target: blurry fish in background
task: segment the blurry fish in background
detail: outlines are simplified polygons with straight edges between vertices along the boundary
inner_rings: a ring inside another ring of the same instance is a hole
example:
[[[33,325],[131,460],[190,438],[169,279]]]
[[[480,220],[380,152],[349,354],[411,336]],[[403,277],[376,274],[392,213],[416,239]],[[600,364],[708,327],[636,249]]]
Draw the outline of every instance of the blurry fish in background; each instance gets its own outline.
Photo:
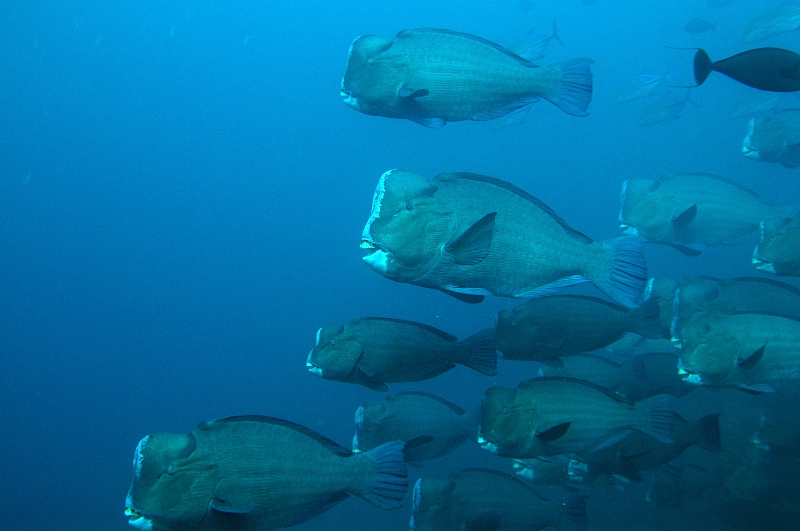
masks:
[[[762,92],[756,92],[736,103],[732,109],[730,115],[731,119],[743,118],[769,112],[784,98],[785,93]]]
[[[603,348],[621,339],[626,332],[630,332],[653,338],[661,338],[661,324],[658,301],[650,299],[637,308],[630,309],[593,297],[574,295],[557,295],[530,300],[510,310],[504,310],[498,313],[494,330],[496,347],[506,360],[525,360],[561,364],[559,358]]]
[[[638,122],[640,126],[649,126],[679,118],[682,111],[689,98],[690,89],[683,91],[670,90],[661,97],[647,105],[640,115]]]
[[[440,174],[431,181],[417,174],[403,170],[390,170],[382,175],[374,194],[371,214],[362,234],[361,247],[369,252],[363,259],[369,267],[389,279],[440,290],[465,302],[478,303],[487,295],[523,298],[535,298],[553,294],[568,286],[589,281],[614,301],[628,308],[636,306],[646,283],[646,267],[640,241],[635,238],[620,238],[606,242],[596,242],[571,227],[542,201],[507,182],[487,176],[467,173]]]
[[[509,46],[509,49],[513,52],[532,61],[536,61],[545,57],[545,52],[550,42],[554,40],[564,46],[563,42],[558,34],[556,22],[554,19],[552,31],[548,36],[534,36],[532,35],[520,40]]]
[[[761,220],[782,217],[791,213],[790,208],[770,205],[754,192],[732,181],[714,175],[698,173],[664,175],[657,180],[641,179],[630,179],[623,183],[621,195],[622,207],[619,216],[619,223],[625,234],[639,236],[651,242],[669,245],[688,255],[696,255],[700,253],[699,245],[715,245],[728,244],[759,229]]]
[[[548,500],[542,497],[527,485],[518,479],[495,470],[481,469],[466,469],[450,473],[447,478],[427,476],[419,479],[413,488],[412,503],[412,515],[409,526],[412,531],[532,531],[548,529],[586,531],[587,525],[586,496],[576,496],[564,501],[558,499]]]
[[[460,364],[487,375],[496,375],[497,356],[491,330],[485,330],[461,341],[454,336],[428,325],[410,321],[386,318],[361,318],[349,322],[342,326],[327,326],[319,329],[315,345],[308,356],[306,365],[311,373],[326,379],[358,384],[377,391],[387,391],[387,383],[420,381],[432,378],[449,370]]]
[[[742,144],[742,151],[745,157],[762,162],[778,163],[787,168],[793,169],[800,166],[800,109],[782,109],[764,116],[755,116],[749,121],[747,133]]]
[[[131,525],[141,530],[176,531],[191,529],[223,530],[232,529],[254,529],[269,530],[291,526],[315,517],[351,495],[359,496],[377,507],[386,509],[399,507],[407,488],[407,473],[402,451],[405,443],[394,441],[364,454],[357,455],[305,427],[278,419],[253,415],[226,418],[200,423],[193,432],[186,434],[159,433],[148,435],[139,442],[134,456],[134,477],[127,496],[125,513]]]
[[[586,116],[592,93],[591,59],[579,58],[553,65],[541,67],[506,48],[480,37],[448,30],[423,28],[401,31],[392,39],[371,35],[359,36],[351,45],[341,88],[345,104],[364,114],[411,120],[428,127],[441,127],[447,122],[467,120],[493,120],[524,109],[543,97],[567,113],[576,116]]]
[[[477,414],[467,414],[463,409],[435,395],[417,392],[407,392],[388,396],[381,402],[367,401],[360,406],[355,415],[356,432],[353,441],[353,452],[366,452],[387,442],[401,440],[407,443],[404,449],[405,459],[409,462],[422,462],[442,456],[452,451],[467,440],[476,441],[478,418]]]
[[[688,21],[684,27],[684,29],[686,32],[695,34],[708,32],[715,31],[717,27],[717,23],[708,21],[704,19],[699,18],[695,18]]]
[[[668,76],[656,74],[640,74],[630,79],[618,89],[613,101],[616,105],[649,97],[654,95],[662,89],[666,83]]]
[[[796,30],[800,25],[800,5],[789,4],[785,4],[769,10],[751,20],[744,32],[742,38],[742,42],[751,42],[768,38],[779,34]]]
[[[702,85],[712,71],[717,71],[743,84],[762,90],[776,92],[792,92],[800,90],[800,55],[792,51],[779,48],[757,48],[740,53],[730,57],[713,62],[703,49],[698,49],[694,59],[694,74],[697,86]]]
[[[753,252],[752,262],[757,270],[781,276],[800,276],[800,219],[796,216],[762,221],[760,241]]]

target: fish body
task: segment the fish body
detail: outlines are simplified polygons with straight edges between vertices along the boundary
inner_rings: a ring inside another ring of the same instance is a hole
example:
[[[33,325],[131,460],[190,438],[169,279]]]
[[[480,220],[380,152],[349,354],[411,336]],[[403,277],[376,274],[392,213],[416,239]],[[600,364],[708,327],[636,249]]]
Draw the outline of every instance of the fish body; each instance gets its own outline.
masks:
[[[515,389],[494,387],[487,390],[484,397],[478,441],[484,449],[501,456],[523,458],[596,451],[616,443],[635,429],[667,442],[672,428],[672,413],[667,395],[660,395],[635,403],[622,396],[585,381],[568,378],[537,378],[522,383]]]
[[[742,42],[751,42],[768,38],[779,34],[796,30],[800,25],[800,6],[791,4],[785,4],[769,10],[756,17],[749,23],[742,36]]]
[[[540,200],[506,182],[486,176],[464,173],[439,175],[431,182],[419,175],[403,170],[392,170],[383,174],[374,194],[372,212],[363,232],[361,247],[370,250],[364,260],[373,270],[392,280],[440,290],[468,302],[480,302],[484,295],[529,298],[552,294],[564,287],[589,280],[611,298],[626,307],[634,307],[646,281],[646,268],[638,239],[618,239],[608,243],[597,243],[570,227]]]
[[[341,90],[345,103],[352,108],[369,115],[408,119],[429,127],[441,126],[450,121],[496,119],[527,106],[541,98],[546,99],[566,112],[578,116],[586,116],[592,93],[591,60],[582,58],[551,66],[541,67],[501,46],[476,36],[440,29],[401,30],[392,40],[370,34],[359,37],[351,44]]]
[[[510,310],[504,310],[498,313],[495,326],[496,349],[502,353],[504,359],[539,361],[545,361],[599,349],[607,346],[622,338],[627,331],[653,338],[661,337],[661,325],[658,300],[652,299],[638,308],[630,309],[593,297],[573,295],[557,295],[530,300]]]
[[[387,391],[386,383],[411,382],[432,378],[461,364],[488,375],[496,374],[496,355],[491,330],[484,331],[462,341],[453,336],[433,327],[416,322],[385,318],[360,318],[341,326],[325,326],[318,331],[316,344],[309,354],[307,364],[310,372],[326,379],[359,384],[378,391]]]
[[[786,217],[784,218],[762,221],[760,241],[754,251],[752,261],[756,268],[761,271],[782,276],[800,276],[800,223],[796,217]]]
[[[745,157],[758,161],[778,163],[788,168],[795,168],[800,166],[800,109],[783,109],[767,115],[754,117],[749,121],[747,133],[742,144],[742,151]]]
[[[784,96],[784,93],[761,92],[756,92],[745,98],[737,103],[729,115],[731,119],[743,118],[770,112]]]
[[[640,236],[652,242],[670,245],[688,254],[700,254],[691,246],[729,244],[746,235],[757,230],[762,220],[784,216],[787,208],[770,205],[754,192],[732,181],[709,174],[691,173],[666,175],[654,181],[645,179],[630,179],[623,184],[621,196],[622,206],[619,217],[620,225],[627,234]]]
[[[559,500],[550,501],[542,498],[526,484],[513,477],[494,470],[476,469],[466,469],[452,473],[446,478],[430,476],[420,478],[414,486],[412,514],[410,528],[414,531],[459,531],[470,530],[519,531],[539,531],[545,529],[562,529],[583,530],[587,529],[587,517],[584,497],[575,497],[563,503]]]
[[[716,30],[717,26],[717,22],[711,22],[704,19],[694,18],[687,22],[684,28],[686,32],[695,34],[708,32]]]
[[[651,102],[645,107],[640,115],[638,122],[640,126],[649,126],[679,118],[682,111],[689,96],[689,90],[684,91],[669,91],[659,98]]]
[[[769,47],[749,50],[724,59],[713,62],[704,50],[698,49],[694,59],[694,74],[697,85],[702,85],[712,71],[717,71],[741,83],[757,89],[775,92],[794,92],[800,90],[800,55],[790,50]]]
[[[356,432],[353,441],[353,450],[357,452],[366,452],[387,442],[401,440],[408,443],[405,449],[406,460],[410,462],[422,462],[447,454],[467,440],[475,440],[478,420],[474,415],[467,414],[463,409],[439,397],[430,394],[417,392],[408,392],[387,396],[382,402],[366,401],[358,409],[355,415]]]
[[[632,78],[622,86],[618,90],[613,100],[615,104],[625,103],[652,96],[658,92],[666,82],[667,76],[654,74],[641,74]]]
[[[154,434],[143,438],[137,447],[134,459],[134,478],[127,497],[126,510],[131,525],[142,530],[167,531],[188,529],[206,531],[226,530],[259,531],[291,526],[314,517],[350,495],[359,496],[382,508],[398,508],[408,485],[402,453],[403,442],[393,442],[367,454],[354,456],[346,449],[303,427],[278,419],[256,416],[222,418],[201,424],[190,434]]]
[[[673,304],[675,292],[679,287],[679,283],[672,279],[664,277],[656,277],[648,280],[643,297],[644,301],[653,298],[658,300],[661,325],[662,338],[671,338],[671,326],[674,313]]]

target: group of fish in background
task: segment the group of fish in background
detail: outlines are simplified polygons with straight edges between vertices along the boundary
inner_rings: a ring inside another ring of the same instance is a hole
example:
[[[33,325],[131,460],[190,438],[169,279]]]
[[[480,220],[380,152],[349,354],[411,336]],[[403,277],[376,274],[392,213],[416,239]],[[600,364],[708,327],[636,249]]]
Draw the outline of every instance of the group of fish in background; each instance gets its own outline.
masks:
[[[382,508],[399,508],[408,486],[406,462],[421,462],[443,456],[468,440],[508,460],[508,473],[483,468],[454,471],[447,477],[423,476],[413,487],[410,527],[415,531],[480,530],[587,529],[587,501],[605,485],[645,485],[642,500],[681,508],[695,517],[737,520],[744,511],[775,523],[800,515],[799,490],[800,423],[786,419],[780,401],[797,399],[800,370],[800,290],[778,281],[753,278],[648,278],[642,242],[669,245],[688,255],[699,255],[703,246],[725,244],[761,229],[762,237],[752,259],[760,270],[780,275],[800,275],[800,241],[792,208],[766,204],[757,194],[725,178],[700,173],[627,180],[622,187],[619,223],[626,235],[601,243],[574,229],[544,202],[506,181],[470,173],[443,173],[431,180],[407,170],[389,170],[380,177],[361,239],[366,265],[390,280],[438,290],[467,303],[479,303],[488,295],[529,299],[515,308],[498,313],[494,326],[462,340],[426,324],[384,317],[368,317],[321,328],[306,363],[312,374],[385,392],[392,383],[425,381],[460,365],[490,376],[497,373],[498,353],[510,363],[528,363],[530,377],[514,388],[488,387],[479,411],[470,413],[440,397],[420,392],[400,393],[362,404],[356,411],[352,449],[345,448],[304,427],[279,419],[257,416],[233,417],[202,423],[190,434],[150,434],[138,444],[126,509],[130,524],[142,530],[218,529],[263,530],[291,526],[318,515],[352,494]],[[592,95],[591,59],[579,58],[548,66],[534,64],[555,34],[511,49],[472,35],[437,29],[402,30],[393,38],[364,34],[351,44],[341,90],[345,104],[365,114],[407,119],[432,128],[460,120],[492,120],[506,126],[523,120],[532,103],[544,98],[568,114],[585,117]],[[715,63],[700,49],[694,61],[698,85],[713,69],[763,90],[800,90],[800,55],[763,47]],[[608,298],[559,294],[564,287],[589,282]],[[550,488],[546,498],[536,488]]]

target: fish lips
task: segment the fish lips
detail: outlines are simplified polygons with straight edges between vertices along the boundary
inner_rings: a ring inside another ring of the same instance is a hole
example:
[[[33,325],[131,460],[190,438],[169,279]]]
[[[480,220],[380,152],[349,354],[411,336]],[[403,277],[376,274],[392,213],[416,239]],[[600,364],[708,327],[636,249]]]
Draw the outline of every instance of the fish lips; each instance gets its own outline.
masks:
[[[125,510],[125,515],[129,517],[128,523],[132,526],[142,531],[152,531],[153,527],[153,522],[151,518],[129,506]]]
[[[360,246],[363,249],[368,249],[370,252],[361,259],[371,268],[380,274],[385,275],[388,269],[388,264],[392,254],[390,250],[384,245],[371,239],[362,239]]]
[[[695,385],[700,385],[704,384],[704,383],[700,374],[687,370],[684,365],[682,360],[679,358],[678,365],[678,375],[686,382]]]
[[[309,353],[306,364],[310,373],[314,374],[321,377],[323,376],[323,372],[321,368],[315,365],[312,361],[313,349]]]

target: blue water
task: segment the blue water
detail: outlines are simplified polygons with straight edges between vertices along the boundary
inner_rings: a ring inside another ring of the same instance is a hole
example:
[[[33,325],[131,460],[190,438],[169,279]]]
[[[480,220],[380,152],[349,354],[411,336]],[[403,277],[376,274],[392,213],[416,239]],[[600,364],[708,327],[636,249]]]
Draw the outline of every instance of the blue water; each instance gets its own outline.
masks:
[[[346,446],[353,436],[353,413],[361,402],[383,396],[365,388],[323,380],[307,373],[305,360],[318,327],[372,315],[413,319],[464,337],[493,323],[495,313],[519,302],[495,298],[473,307],[434,291],[388,281],[362,264],[359,241],[379,176],[398,166],[431,177],[441,172],[470,171],[506,179],[545,201],[573,226],[598,240],[618,236],[619,187],[625,179],[685,171],[709,172],[731,178],[778,204],[800,204],[797,174],[783,167],[746,160],[739,152],[747,121],[727,118],[733,104],[753,91],[715,73],[695,91],[679,119],[647,127],[637,125],[645,101],[614,106],[612,97],[625,80],[640,73],[671,73],[684,84],[691,82],[691,53],[665,48],[703,46],[716,59],[744,50],[739,38],[747,22],[769,6],[757,0],[742,0],[718,10],[703,2],[643,2],[634,0],[499,2],[430,1],[267,2],[103,2],[5,2],[0,9],[0,357],[0,527],[9,530],[128,530],[123,512],[134,448],[142,436],[159,431],[188,432],[200,421],[237,414],[265,414],[301,423]],[[546,102],[539,102],[524,125],[497,130],[478,122],[452,123],[441,129],[360,114],[343,105],[338,91],[351,40],[367,32],[390,37],[403,28],[435,26],[473,33],[506,45],[528,34],[547,34],[556,18],[564,46],[552,43],[543,64],[583,56],[594,58],[594,97],[589,118],[572,118]],[[726,277],[755,274],[750,263],[753,239],[690,259],[667,248],[647,247],[650,276],[712,275]],[[486,378],[462,367],[419,385],[392,385],[392,393],[413,388],[437,393],[468,409],[477,406],[485,388],[529,378],[525,365],[501,364],[498,378]],[[384,512],[351,498],[300,529],[407,529],[411,501],[400,511]],[[463,466],[490,466],[510,472],[507,463],[471,445],[410,474],[443,474]],[[661,513],[638,501],[626,505],[627,525],[658,526],[682,511]],[[590,507],[593,529],[603,529],[621,517],[598,502]],[[696,16],[719,22],[716,33],[685,34],[684,23]],[[773,37],[763,45],[796,47],[796,33]],[[596,497],[626,503],[616,490]]]

